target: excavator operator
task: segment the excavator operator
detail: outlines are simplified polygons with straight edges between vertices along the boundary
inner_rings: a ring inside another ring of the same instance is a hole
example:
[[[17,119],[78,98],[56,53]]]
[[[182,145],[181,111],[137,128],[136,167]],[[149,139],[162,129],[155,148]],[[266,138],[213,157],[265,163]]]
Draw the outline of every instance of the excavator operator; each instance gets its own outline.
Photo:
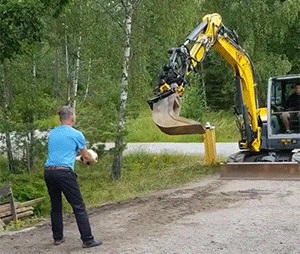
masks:
[[[287,133],[289,133],[293,132],[290,128],[290,119],[293,118],[297,118],[298,122],[298,129],[300,126],[300,83],[298,83],[293,87],[294,91],[293,92],[287,99],[285,107],[285,112],[282,113],[281,117],[285,128]]]

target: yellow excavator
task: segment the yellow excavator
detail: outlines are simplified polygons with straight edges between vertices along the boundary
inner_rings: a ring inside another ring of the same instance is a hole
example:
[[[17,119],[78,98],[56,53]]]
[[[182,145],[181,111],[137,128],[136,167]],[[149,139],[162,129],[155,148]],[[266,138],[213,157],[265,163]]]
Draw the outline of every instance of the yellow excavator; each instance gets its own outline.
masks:
[[[169,50],[170,57],[168,63],[164,65],[163,69],[160,75],[158,84],[154,89],[154,97],[147,101],[152,111],[152,119],[161,131],[170,135],[204,134],[206,130],[199,122],[179,116],[180,110],[180,101],[188,84],[187,78],[205,58],[208,52],[212,49],[219,53],[232,68],[235,78],[236,93],[235,112],[241,136],[239,142],[240,151],[230,156],[225,164],[221,164],[221,178],[237,179],[273,179],[300,180],[300,125],[298,117],[300,111],[290,111],[290,117],[291,130],[288,134],[282,121],[282,115],[285,104],[291,90],[295,85],[300,84],[300,75],[290,75],[273,77],[269,78],[266,107],[259,108],[258,102],[257,85],[252,64],[248,55],[238,42],[236,33],[223,25],[221,16],[216,13],[204,15],[201,23],[188,35],[184,43],[178,47]]]

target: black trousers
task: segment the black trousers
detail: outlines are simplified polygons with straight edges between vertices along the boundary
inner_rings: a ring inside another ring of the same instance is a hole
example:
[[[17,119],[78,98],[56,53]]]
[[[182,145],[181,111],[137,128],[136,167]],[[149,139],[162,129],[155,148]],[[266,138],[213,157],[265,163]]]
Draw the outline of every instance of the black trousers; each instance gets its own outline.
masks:
[[[53,236],[54,240],[59,240],[63,238],[63,224],[62,201],[62,192],[66,199],[71,206],[75,215],[76,220],[79,231],[83,242],[89,242],[95,239],[92,235],[91,229],[88,217],[78,184],[76,174],[70,170],[45,170],[44,177],[48,190],[51,202],[51,220]]]

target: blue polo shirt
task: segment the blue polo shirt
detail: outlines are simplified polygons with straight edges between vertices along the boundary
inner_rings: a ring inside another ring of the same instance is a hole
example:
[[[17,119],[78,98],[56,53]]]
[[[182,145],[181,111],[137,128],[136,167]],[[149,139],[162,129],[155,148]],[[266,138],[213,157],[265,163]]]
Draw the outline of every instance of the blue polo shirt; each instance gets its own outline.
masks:
[[[61,125],[50,131],[48,138],[48,156],[45,164],[43,165],[46,167],[55,167],[53,166],[69,167],[74,171],[75,161],[76,157],[79,151],[80,151],[86,147],[86,142],[84,137],[82,133],[75,129],[70,126],[65,125]]]

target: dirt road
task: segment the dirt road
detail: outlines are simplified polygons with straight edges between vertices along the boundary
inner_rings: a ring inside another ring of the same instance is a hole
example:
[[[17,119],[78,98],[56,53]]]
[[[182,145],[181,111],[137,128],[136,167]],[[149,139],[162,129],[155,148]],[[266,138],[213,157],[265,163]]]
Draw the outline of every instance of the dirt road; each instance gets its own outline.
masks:
[[[182,188],[169,190],[122,203],[107,205],[90,211],[90,218],[95,237],[104,241],[102,246],[90,249],[82,249],[77,229],[73,217],[66,222],[65,227],[66,242],[59,246],[53,246],[51,236],[49,222],[28,231],[0,236],[0,253],[75,253],[138,254],[219,254],[261,253],[266,254],[300,254],[300,248],[300,181],[239,181],[219,180],[218,175],[186,186]]]

